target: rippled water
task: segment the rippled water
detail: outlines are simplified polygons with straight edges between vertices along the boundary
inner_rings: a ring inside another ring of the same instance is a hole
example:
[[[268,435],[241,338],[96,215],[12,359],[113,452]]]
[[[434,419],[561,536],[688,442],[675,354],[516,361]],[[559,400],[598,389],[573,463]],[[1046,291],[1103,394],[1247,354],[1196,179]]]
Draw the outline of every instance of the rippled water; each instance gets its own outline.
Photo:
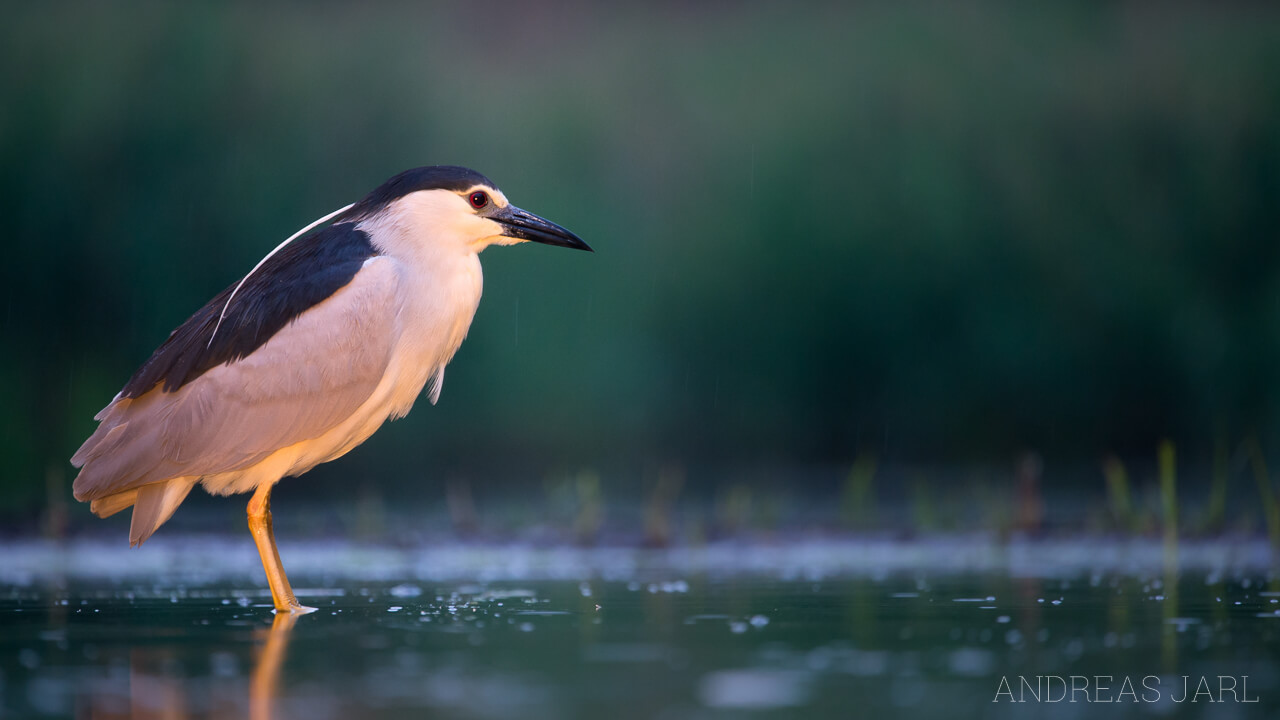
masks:
[[[0,709],[5,717],[235,717],[318,718],[439,716],[471,718],[926,717],[1276,717],[1280,710],[1280,590],[1255,544],[1186,546],[1175,564],[1161,564],[1157,546],[1041,544],[1010,548],[970,542],[729,545],[692,552],[504,548],[284,550],[300,599],[320,610],[291,622],[276,619],[252,556],[199,539],[173,542],[154,551],[162,560],[101,546],[8,546],[0,560]]]

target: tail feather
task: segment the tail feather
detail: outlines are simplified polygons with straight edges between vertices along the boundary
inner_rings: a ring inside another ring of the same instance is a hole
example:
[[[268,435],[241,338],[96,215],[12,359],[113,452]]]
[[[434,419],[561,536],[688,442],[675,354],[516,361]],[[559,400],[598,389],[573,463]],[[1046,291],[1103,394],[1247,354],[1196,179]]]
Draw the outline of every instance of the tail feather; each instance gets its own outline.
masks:
[[[197,477],[182,477],[145,485],[137,489],[130,531],[130,547],[139,545],[149,538],[161,525],[169,519],[183,501],[198,479]]]
[[[91,501],[91,511],[100,518],[106,518],[134,505],[137,500],[138,490],[136,489],[107,496]]]

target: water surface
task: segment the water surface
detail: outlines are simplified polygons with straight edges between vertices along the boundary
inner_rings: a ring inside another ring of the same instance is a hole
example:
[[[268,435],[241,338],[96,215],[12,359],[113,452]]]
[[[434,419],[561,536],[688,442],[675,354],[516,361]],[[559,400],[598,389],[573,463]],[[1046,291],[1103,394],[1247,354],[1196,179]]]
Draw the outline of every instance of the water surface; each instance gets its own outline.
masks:
[[[1257,544],[1185,546],[1170,566],[1158,545],[1069,542],[999,546],[980,540],[731,544],[690,551],[503,547],[405,548],[285,546],[284,553],[301,600],[319,610],[290,622],[276,619],[251,554],[234,541],[176,538],[147,555],[98,545],[9,545],[0,557],[0,707],[5,717],[174,717],[379,718],[432,716],[473,718],[936,717],[1276,717],[1280,701],[1280,592]]]

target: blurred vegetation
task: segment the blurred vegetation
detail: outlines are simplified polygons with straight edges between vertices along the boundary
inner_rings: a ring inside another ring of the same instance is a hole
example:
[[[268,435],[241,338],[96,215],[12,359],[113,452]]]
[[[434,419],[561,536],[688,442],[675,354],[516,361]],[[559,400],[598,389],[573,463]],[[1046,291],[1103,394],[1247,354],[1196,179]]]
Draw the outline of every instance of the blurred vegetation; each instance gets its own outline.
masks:
[[[69,456],[94,427],[91,419],[170,330],[292,232],[411,165],[468,164],[496,180],[516,203],[572,228],[598,250],[594,256],[532,246],[485,252],[486,295],[436,408],[423,405],[344,460],[308,475],[312,489],[420,487],[443,498],[448,480],[536,487],[558,476],[583,510],[578,536],[594,536],[603,520],[600,499],[627,482],[640,497],[662,482],[659,511],[681,492],[717,496],[723,523],[740,523],[769,468],[837,467],[787,480],[839,497],[850,523],[866,524],[872,478],[901,463],[1008,466],[1029,448],[1045,459],[1044,483],[1102,483],[1101,457],[1148,458],[1163,437],[1177,442],[1180,461],[1210,465],[1219,438],[1257,437],[1259,455],[1280,445],[1280,8],[1265,4],[762,4],[527,5],[134,3],[69,2],[8,7],[0,41],[0,209],[7,226],[0,364],[0,509],[15,516],[70,488]],[[1117,523],[1140,522],[1119,460],[1106,473]],[[929,483],[909,480],[920,510],[937,522]],[[647,525],[655,543],[672,533],[653,509]],[[1210,471],[1183,481],[1209,487]],[[678,466],[680,485],[658,478]]]

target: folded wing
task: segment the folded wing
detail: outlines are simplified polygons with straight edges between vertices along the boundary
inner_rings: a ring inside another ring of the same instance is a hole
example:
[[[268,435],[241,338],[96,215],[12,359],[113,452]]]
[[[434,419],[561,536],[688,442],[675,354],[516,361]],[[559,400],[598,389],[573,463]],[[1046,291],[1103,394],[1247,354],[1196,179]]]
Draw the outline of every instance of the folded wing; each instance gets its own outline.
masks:
[[[78,500],[98,500],[176,478],[191,478],[248,468],[281,448],[318,437],[344,421],[371,396],[384,375],[398,335],[397,265],[391,258],[351,256],[342,261],[355,266],[333,274],[330,284],[346,279],[337,289],[291,317],[266,338],[250,337],[275,318],[252,317],[251,307],[283,308],[291,313],[289,277],[265,272],[263,280],[277,285],[245,295],[253,303],[229,307],[217,333],[228,333],[221,347],[238,351],[260,342],[238,358],[233,351],[222,364],[214,364],[198,350],[216,316],[211,311],[225,293],[185,323],[139,372],[121,394],[96,416],[101,424],[71,460],[82,469],[73,486]],[[172,354],[169,369],[156,361],[167,346]],[[190,339],[186,345],[172,346],[185,333]],[[219,346],[216,338],[205,350]],[[298,282],[313,282],[303,274]]]

